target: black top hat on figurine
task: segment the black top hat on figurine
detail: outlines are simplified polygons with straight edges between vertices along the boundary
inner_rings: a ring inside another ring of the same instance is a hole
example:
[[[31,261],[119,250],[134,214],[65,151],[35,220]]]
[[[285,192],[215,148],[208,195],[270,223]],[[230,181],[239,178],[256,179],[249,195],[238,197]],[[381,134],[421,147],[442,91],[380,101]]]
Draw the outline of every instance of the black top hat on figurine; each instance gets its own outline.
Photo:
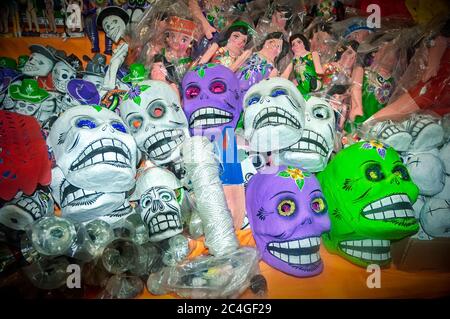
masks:
[[[119,7],[114,6],[110,6],[102,10],[99,14],[96,21],[99,28],[105,31],[106,35],[114,42],[117,43],[123,35],[125,33],[126,27],[130,19],[128,13],[123,9]],[[112,18],[117,16],[119,19]]]

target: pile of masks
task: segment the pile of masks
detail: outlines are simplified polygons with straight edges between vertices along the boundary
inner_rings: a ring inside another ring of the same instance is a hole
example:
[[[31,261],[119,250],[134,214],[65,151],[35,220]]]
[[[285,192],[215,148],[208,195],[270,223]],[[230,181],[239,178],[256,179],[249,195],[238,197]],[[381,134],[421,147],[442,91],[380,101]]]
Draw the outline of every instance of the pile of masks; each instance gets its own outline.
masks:
[[[391,262],[391,244],[409,236],[429,240],[448,236],[450,189],[448,106],[448,20],[438,18],[427,24],[408,19],[382,19],[379,26],[372,25],[359,9],[337,1],[304,1],[304,7],[296,1],[224,1],[220,7],[213,3],[158,0],[145,8],[136,20],[121,4],[99,8],[96,24],[116,46],[110,59],[99,53],[81,58],[50,46],[31,45],[29,59],[0,58],[0,216],[1,274],[7,287],[19,287],[24,280],[39,289],[28,289],[28,295],[50,290],[54,296],[69,295],[66,287],[82,287],[83,294],[103,298],[134,298],[146,291],[155,295],[174,293],[183,298],[238,298],[248,289],[263,296],[269,288],[259,269],[260,259],[281,272],[297,277],[317,276],[327,267],[319,252],[322,242],[327,251],[363,268],[373,263],[388,268]],[[256,245],[241,245],[237,235],[250,231]]]

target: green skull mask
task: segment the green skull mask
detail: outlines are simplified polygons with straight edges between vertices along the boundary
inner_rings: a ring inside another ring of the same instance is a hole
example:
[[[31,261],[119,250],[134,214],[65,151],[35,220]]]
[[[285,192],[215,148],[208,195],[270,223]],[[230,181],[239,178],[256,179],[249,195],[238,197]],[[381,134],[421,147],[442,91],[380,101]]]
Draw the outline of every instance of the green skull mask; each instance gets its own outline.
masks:
[[[393,148],[376,141],[369,141],[356,143],[341,151],[335,157],[328,165],[325,170],[317,175],[328,203],[331,222],[331,230],[323,235],[323,239],[326,249],[339,255],[353,263],[364,267],[370,264],[378,264],[382,266],[390,265],[390,241],[401,239],[418,231],[419,226],[414,216],[412,205],[417,199],[419,190],[410,177],[398,154]]]

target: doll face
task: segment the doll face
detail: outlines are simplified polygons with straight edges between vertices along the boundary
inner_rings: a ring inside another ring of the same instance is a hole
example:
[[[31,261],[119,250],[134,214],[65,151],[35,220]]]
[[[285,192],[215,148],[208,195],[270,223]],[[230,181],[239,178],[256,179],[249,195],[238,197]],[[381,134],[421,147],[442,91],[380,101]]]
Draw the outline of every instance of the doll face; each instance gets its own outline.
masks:
[[[155,62],[152,67],[150,76],[152,80],[165,81],[166,81],[167,74],[167,70],[165,67],[163,62]]]
[[[167,41],[170,48],[174,51],[182,53],[186,52],[190,45],[191,39],[189,36],[182,33],[177,32],[169,31],[167,37]]]
[[[278,27],[283,29],[285,27],[286,23],[285,13],[277,11],[275,11],[272,16],[272,24],[273,24]]]
[[[113,42],[117,43],[124,33],[126,28],[125,22],[119,17],[114,15],[112,15],[105,18],[102,23],[103,28],[108,37],[112,39],[114,41]]]
[[[247,40],[247,35],[245,35],[238,31],[234,31],[236,32],[232,32],[228,40],[227,46],[237,48],[240,50],[241,50],[245,47]]]
[[[283,41],[280,39],[270,39],[265,42],[264,47],[274,59],[276,57],[281,53],[282,49]]]
[[[291,44],[292,50],[295,55],[300,54],[300,53],[305,51],[305,47],[303,42],[298,38],[297,38],[293,40]]]

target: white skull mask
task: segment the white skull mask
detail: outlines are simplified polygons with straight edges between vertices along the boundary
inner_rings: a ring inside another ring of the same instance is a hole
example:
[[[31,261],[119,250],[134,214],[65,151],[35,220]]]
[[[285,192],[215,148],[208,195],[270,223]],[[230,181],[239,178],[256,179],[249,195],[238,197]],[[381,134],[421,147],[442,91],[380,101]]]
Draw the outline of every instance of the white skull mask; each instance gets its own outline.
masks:
[[[182,232],[181,211],[180,204],[182,201],[182,196],[183,192],[179,180],[168,170],[158,167],[153,167],[144,171],[137,179],[135,191],[131,197],[132,200],[139,200],[139,205],[138,210],[144,223],[148,224],[150,241],[157,242],[174,236]]]
[[[98,75],[88,74],[84,74],[82,78],[83,80],[88,81],[94,84],[99,92],[102,90],[103,83],[104,81],[104,77]]]
[[[140,89],[150,86],[139,94],[140,102],[139,106],[131,96],[120,105],[120,109],[121,117],[128,126],[131,133],[134,137],[140,150],[146,154],[152,162],[158,165],[169,163],[179,159],[181,146],[184,141],[189,135],[187,120],[181,107],[179,99],[175,91],[166,82],[149,80],[140,83]]]
[[[55,114],[56,108],[56,104],[54,98],[49,98],[40,103],[34,103],[23,101],[16,101],[14,108],[15,112],[21,114],[26,115],[33,116],[41,123],[45,122],[48,119]]]
[[[290,81],[283,78],[269,78],[254,85],[248,90],[244,97],[244,134],[249,143],[252,150],[261,152],[276,151],[290,146],[300,140],[305,123],[304,114],[305,106],[305,102],[302,96],[294,84]]]
[[[373,139],[381,141],[386,144],[392,147],[399,152],[403,152],[408,150],[411,145],[412,137],[410,133],[406,129],[404,126],[404,123],[397,123],[389,120],[387,121],[379,122],[369,128],[368,133],[367,139]]]
[[[33,103],[25,101],[16,101],[14,108],[14,112],[25,115],[34,116],[38,114],[39,106],[40,108],[40,103]]]
[[[1,109],[10,111],[14,111],[15,106],[17,102],[18,101],[13,100],[7,92],[1,106]],[[20,85],[20,82],[16,82],[19,83]]]
[[[110,213],[122,206],[125,200],[126,195],[125,192],[119,193],[110,193],[95,191],[91,191],[79,188],[69,183],[65,178],[59,166],[52,169],[52,177],[51,188],[53,197],[56,203],[60,206],[63,217],[80,222],[85,222]]]
[[[419,194],[427,196],[432,196],[442,191],[444,187],[445,181],[444,167],[442,162],[437,155],[437,151],[433,154],[432,152],[414,153],[408,153],[404,156],[404,160],[412,179],[419,189]]]
[[[274,155],[274,161],[280,165],[294,165],[299,166],[311,172],[315,172],[322,171],[326,166],[334,147],[334,140],[336,132],[336,125],[334,112],[329,103],[322,99],[315,97],[311,97],[306,101],[305,118],[305,124],[301,139],[296,143]]]
[[[423,229],[429,236],[434,237],[450,237],[450,200],[446,200],[434,198],[430,198],[425,204],[422,210],[420,217],[420,222]]]
[[[119,17],[115,15],[111,15],[106,17],[103,19],[102,24],[103,29],[108,37],[114,42],[117,43],[124,34],[126,29],[126,26],[124,21]]]
[[[53,212],[53,201],[48,190],[38,189],[32,195],[28,196],[24,194],[16,196],[14,199],[4,204],[0,209],[0,223],[12,229],[19,230],[23,230],[30,224],[42,217]]]
[[[64,93],[68,91],[66,87],[68,82],[76,77],[76,73],[74,69],[68,66],[65,62],[61,61],[60,61],[55,64],[55,65],[52,71],[52,78],[53,84],[55,88],[58,92]]]
[[[412,138],[412,144],[409,150],[418,151],[426,151],[434,148],[441,144],[443,140],[444,136],[444,131],[437,118],[427,114],[413,114],[410,118],[403,123],[407,131],[411,134]]]
[[[29,59],[24,66],[22,70],[23,74],[27,75],[28,76],[47,76],[51,71],[54,65],[53,61],[47,57],[39,53],[35,52],[33,53],[32,53]]]
[[[134,139],[127,131],[126,127],[119,116],[112,111],[97,106],[81,105],[69,109],[60,115],[53,125],[48,136],[47,143],[54,153],[56,165],[60,167],[66,179],[72,184],[80,188],[105,192],[124,192],[130,190],[134,185],[134,178],[136,171],[136,166],[140,157]]]

